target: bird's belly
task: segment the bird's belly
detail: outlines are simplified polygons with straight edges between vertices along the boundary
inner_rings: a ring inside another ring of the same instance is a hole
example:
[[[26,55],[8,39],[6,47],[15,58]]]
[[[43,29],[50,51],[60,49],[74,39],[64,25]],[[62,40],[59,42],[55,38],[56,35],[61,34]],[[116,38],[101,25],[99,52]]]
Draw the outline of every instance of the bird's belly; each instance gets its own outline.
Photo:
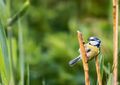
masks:
[[[97,56],[99,53],[99,49],[95,47],[93,48],[94,47],[90,48],[91,50],[91,51],[87,53],[87,57],[89,61],[90,60]]]
[[[91,53],[87,53],[87,57],[89,61],[90,60],[97,56],[98,54],[98,52],[89,52]]]

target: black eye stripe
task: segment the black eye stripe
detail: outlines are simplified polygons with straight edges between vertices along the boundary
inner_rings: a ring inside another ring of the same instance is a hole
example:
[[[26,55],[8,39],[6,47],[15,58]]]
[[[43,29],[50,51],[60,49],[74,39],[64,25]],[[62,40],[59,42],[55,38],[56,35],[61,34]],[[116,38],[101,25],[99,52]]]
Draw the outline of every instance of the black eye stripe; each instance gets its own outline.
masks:
[[[102,42],[100,40],[91,39],[88,41],[95,41]]]
[[[91,43],[88,44],[91,45]]]
[[[94,39],[90,39],[90,41],[96,41]]]

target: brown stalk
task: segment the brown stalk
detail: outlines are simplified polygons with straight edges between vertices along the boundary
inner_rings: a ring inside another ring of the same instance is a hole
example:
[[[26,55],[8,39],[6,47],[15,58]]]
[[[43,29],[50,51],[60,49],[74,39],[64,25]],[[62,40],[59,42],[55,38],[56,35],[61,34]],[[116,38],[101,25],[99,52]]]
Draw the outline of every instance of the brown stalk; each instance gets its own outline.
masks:
[[[114,65],[113,72],[113,85],[117,85],[118,81],[117,83],[118,79],[117,81],[118,75],[118,68],[117,70],[118,64],[118,0],[113,0],[113,40],[114,46],[113,44],[114,49],[112,50],[114,50],[113,57],[113,67]]]
[[[98,82],[99,85],[102,85],[101,75],[100,72],[100,68],[98,58],[98,56],[95,57],[96,70],[97,74]]]
[[[83,65],[85,76],[85,85],[90,85],[89,74],[89,70],[87,60],[87,58],[84,45],[83,46],[83,42],[82,33],[78,31],[78,38],[80,49],[80,53],[81,51]]]

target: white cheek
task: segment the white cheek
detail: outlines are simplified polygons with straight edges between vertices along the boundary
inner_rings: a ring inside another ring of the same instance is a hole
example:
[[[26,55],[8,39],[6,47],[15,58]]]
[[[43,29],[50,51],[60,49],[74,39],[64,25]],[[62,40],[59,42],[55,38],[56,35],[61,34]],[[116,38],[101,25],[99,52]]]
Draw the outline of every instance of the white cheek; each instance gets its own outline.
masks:
[[[91,45],[97,45],[99,43],[95,41],[90,41]]]

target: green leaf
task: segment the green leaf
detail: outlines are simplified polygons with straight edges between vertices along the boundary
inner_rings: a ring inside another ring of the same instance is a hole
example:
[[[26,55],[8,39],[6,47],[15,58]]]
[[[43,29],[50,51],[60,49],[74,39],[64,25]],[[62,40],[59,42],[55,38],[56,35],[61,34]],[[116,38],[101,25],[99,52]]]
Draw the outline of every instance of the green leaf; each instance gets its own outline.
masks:
[[[8,85],[8,81],[7,77],[5,64],[4,59],[2,52],[2,49],[0,44],[0,71],[2,82],[4,85]]]
[[[3,0],[0,0],[0,20],[1,18],[3,23],[4,22],[7,20],[6,8],[5,4]]]
[[[110,73],[107,81],[107,85],[112,85],[113,84],[112,80],[113,82],[113,75],[114,74]]]
[[[6,39],[5,31],[2,25],[1,20],[0,23],[0,58],[1,62],[0,63],[0,68],[2,69],[0,69],[2,80],[2,82],[5,84],[3,85],[8,85],[9,80],[10,76],[10,68],[9,57],[7,44]]]
[[[13,17],[8,20],[8,26],[10,26],[14,24],[18,19],[24,15],[27,10],[27,9],[29,5],[29,1],[26,1],[20,10],[19,12],[18,10],[18,14],[17,12]]]
[[[104,63],[104,59],[101,53],[99,56],[100,68],[101,75],[101,79],[103,79],[103,75],[104,69],[103,70]]]
[[[27,81],[26,85],[30,85],[30,71],[29,64],[27,64],[26,69],[27,67],[26,71],[27,69],[27,77],[26,81]]]
[[[23,43],[23,36],[22,27],[23,29],[21,22],[20,18],[19,17],[18,24],[18,39],[19,39],[18,41],[19,45],[18,43],[19,49],[19,55],[20,69],[20,85],[24,85],[24,56]]]
[[[0,0],[0,17],[3,17],[5,13],[5,9],[4,11],[5,8],[5,5],[3,1],[4,0]]]

